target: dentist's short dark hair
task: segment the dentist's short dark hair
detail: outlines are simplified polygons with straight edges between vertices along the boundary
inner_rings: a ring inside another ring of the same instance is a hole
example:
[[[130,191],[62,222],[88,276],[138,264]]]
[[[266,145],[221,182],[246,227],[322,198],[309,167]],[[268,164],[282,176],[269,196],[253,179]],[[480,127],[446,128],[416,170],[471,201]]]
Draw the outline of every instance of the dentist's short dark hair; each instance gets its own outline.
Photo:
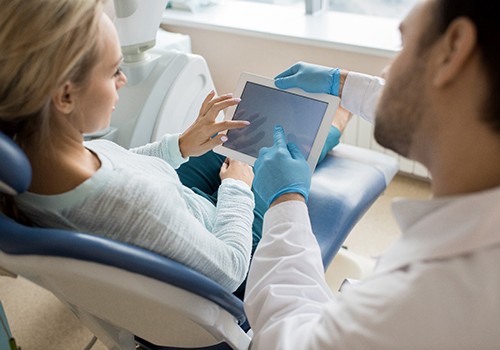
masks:
[[[477,31],[477,40],[481,53],[485,71],[489,80],[490,90],[490,95],[484,107],[483,118],[498,133],[500,133],[500,98],[498,95],[500,92],[500,22],[496,6],[496,1],[488,0],[434,0],[436,3],[436,15],[435,19],[438,33],[444,33],[448,27],[456,18],[463,17],[467,17],[475,24]]]

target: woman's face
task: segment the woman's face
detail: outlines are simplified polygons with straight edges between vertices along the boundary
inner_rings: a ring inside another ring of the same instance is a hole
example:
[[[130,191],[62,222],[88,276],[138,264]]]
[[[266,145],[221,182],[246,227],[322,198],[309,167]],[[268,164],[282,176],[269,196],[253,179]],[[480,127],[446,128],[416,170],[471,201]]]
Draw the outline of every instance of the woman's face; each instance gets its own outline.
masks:
[[[117,33],[109,17],[103,15],[100,22],[101,45],[97,65],[92,69],[88,84],[78,94],[76,103],[77,103],[73,121],[75,126],[82,133],[91,133],[104,129],[109,126],[112,113],[119,98],[118,90],[127,83],[126,77],[121,71],[119,67],[122,61],[122,56]]]

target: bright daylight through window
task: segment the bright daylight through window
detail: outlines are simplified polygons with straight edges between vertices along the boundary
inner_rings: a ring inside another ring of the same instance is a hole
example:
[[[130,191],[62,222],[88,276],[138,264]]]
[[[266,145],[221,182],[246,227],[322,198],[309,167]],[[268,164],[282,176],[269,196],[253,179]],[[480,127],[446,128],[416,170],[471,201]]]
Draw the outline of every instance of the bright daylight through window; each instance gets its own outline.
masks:
[[[416,2],[418,0],[329,0],[329,10],[340,12],[352,13],[390,18],[401,19]]]
[[[359,14],[364,15],[397,19],[402,19],[411,8],[415,4],[417,0],[324,0],[328,2],[327,9],[331,11]],[[249,1],[275,4],[278,5],[289,5],[300,6],[305,0],[247,0]]]

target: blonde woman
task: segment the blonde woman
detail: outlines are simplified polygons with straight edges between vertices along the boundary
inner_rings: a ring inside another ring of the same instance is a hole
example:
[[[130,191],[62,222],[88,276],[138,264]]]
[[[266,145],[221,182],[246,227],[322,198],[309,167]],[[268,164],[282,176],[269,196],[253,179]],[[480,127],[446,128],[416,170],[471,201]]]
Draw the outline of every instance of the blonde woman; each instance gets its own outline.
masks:
[[[0,17],[0,130],[11,137],[26,153],[32,166],[33,178],[28,192],[13,198],[3,196],[3,211],[12,213],[19,212],[34,225],[67,229],[93,233],[147,248],[183,263],[213,279],[231,291],[235,291],[246,278],[252,247],[259,239],[265,206],[259,199],[254,220],[255,199],[251,189],[253,171],[248,165],[220,157],[209,151],[222,142],[222,135],[210,138],[222,130],[245,127],[245,122],[214,122],[218,112],[239,102],[230,95],[216,96],[211,92],[203,102],[198,118],[188,130],[180,135],[165,135],[161,141],[131,150],[127,150],[109,141],[101,140],[84,142],[82,135],[107,127],[118,98],[117,91],[126,84],[126,78],[119,68],[122,59],[118,38],[111,20],[103,13],[101,0],[4,0]]]

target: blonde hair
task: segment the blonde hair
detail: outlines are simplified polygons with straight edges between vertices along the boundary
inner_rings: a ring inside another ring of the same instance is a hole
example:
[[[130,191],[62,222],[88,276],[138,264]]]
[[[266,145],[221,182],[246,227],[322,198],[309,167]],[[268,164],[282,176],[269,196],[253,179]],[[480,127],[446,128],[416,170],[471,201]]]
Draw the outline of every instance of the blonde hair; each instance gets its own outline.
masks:
[[[102,0],[3,0],[0,16],[0,130],[15,138],[20,143],[28,138],[42,135],[47,131],[51,97],[54,92],[66,82],[70,81],[77,85],[84,85],[89,72],[97,62],[99,43],[98,35],[99,23],[102,13]]]

